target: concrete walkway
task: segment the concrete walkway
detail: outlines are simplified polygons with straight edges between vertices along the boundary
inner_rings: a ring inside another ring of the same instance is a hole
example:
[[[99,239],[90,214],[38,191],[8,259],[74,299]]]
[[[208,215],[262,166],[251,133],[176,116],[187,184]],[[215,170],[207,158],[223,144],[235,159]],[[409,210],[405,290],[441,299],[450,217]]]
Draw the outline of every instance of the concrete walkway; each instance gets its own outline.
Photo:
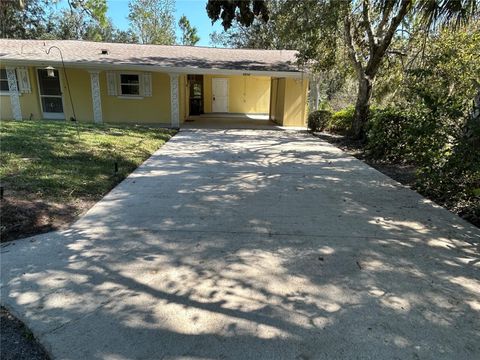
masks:
[[[183,130],[68,230],[24,239],[1,249],[2,302],[31,328],[55,359],[433,359],[480,359],[480,231],[455,216],[330,145],[305,133],[252,130]]]

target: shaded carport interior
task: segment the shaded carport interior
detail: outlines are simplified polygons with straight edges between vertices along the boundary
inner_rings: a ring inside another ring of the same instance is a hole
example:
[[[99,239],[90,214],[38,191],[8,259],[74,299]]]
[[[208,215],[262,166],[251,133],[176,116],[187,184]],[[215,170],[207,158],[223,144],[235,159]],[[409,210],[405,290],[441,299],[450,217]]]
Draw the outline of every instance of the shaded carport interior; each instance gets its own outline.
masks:
[[[205,112],[201,114],[191,114],[187,105],[185,122],[180,127],[187,128],[239,128],[272,129],[283,126],[304,128],[306,126],[308,78],[303,74],[298,77],[287,77],[263,76],[269,80],[268,96],[269,100],[268,105],[263,112],[253,112],[249,111],[241,112]],[[241,75],[244,79],[250,76],[250,73]],[[212,100],[210,99],[203,99],[204,103]],[[206,97],[213,96],[209,92]],[[208,81],[212,81],[209,77]]]

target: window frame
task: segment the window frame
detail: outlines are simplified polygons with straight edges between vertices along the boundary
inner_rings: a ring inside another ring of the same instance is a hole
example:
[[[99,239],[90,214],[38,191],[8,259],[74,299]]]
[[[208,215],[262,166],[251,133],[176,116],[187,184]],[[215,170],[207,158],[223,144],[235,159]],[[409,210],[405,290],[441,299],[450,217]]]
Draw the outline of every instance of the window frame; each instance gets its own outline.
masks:
[[[143,77],[141,73],[137,72],[122,71],[118,73],[118,97],[121,98],[126,98],[126,99],[130,98],[139,99],[143,98]],[[122,83],[122,75],[136,75],[138,78],[138,84],[136,84]],[[122,85],[137,86],[138,86],[138,94],[124,94],[122,91]]]
[[[17,85],[17,90],[18,96],[21,96],[22,94],[19,88],[19,85],[18,76],[15,68],[15,73]],[[4,79],[0,77],[0,81],[6,81],[7,83],[7,87],[9,87],[8,84],[8,78],[6,72],[6,68],[1,68],[0,71],[0,75],[3,70],[5,73],[6,78]],[[0,88],[0,96],[10,96],[11,94],[10,90],[1,90]]]
[[[48,120],[66,120],[65,101],[63,89],[64,89],[63,84],[63,78],[59,69],[56,69],[60,87],[61,93],[60,95],[42,95],[41,91],[39,71],[37,70],[45,70],[45,67],[36,67],[35,70],[38,95],[40,109],[43,119]],[[61,98],[62,104],[62,113],[44,112],[42,101],[42,97],[50,97]]]

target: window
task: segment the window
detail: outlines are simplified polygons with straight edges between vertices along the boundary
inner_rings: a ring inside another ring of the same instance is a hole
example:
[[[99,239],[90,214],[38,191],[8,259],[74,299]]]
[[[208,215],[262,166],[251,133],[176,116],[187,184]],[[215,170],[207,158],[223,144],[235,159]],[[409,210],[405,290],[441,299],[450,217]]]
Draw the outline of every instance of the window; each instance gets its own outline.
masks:
[[[6,69],[0,69],[0,92],[9,92],[9,88],[7,76]]]
[[[0,69],[0,94],[8,95],[9,93],[9,88],[7,74],[6,69]],[[20,91],[18,80],[18,76],[17,79],[17,89]]]
[[[139,74],[120,74],[120,91],[121,95],[134,96],[139,96],[140,94],[140,79]]]

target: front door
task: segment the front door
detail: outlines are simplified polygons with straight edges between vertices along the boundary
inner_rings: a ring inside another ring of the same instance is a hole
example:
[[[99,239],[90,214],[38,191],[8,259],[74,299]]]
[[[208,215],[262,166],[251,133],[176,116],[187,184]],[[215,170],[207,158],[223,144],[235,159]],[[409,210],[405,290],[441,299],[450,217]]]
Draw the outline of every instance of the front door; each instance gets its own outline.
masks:
[[[224,113],[228,112],[228,79],[224,78],[212,78],[212,112],[219,112]]]
[[[43,118],[48,119],[65,119],[63,107],[63,101],[60,82],[58,70],[54,70],[54,76],[50,78],[47,74],[47,70],[43,69],[37,69],[39,89],[40,96],[40,100],[42,108]]]
[[[189,89],[189,115],[199,115],[203,113],[203,75],[188,75]]]

